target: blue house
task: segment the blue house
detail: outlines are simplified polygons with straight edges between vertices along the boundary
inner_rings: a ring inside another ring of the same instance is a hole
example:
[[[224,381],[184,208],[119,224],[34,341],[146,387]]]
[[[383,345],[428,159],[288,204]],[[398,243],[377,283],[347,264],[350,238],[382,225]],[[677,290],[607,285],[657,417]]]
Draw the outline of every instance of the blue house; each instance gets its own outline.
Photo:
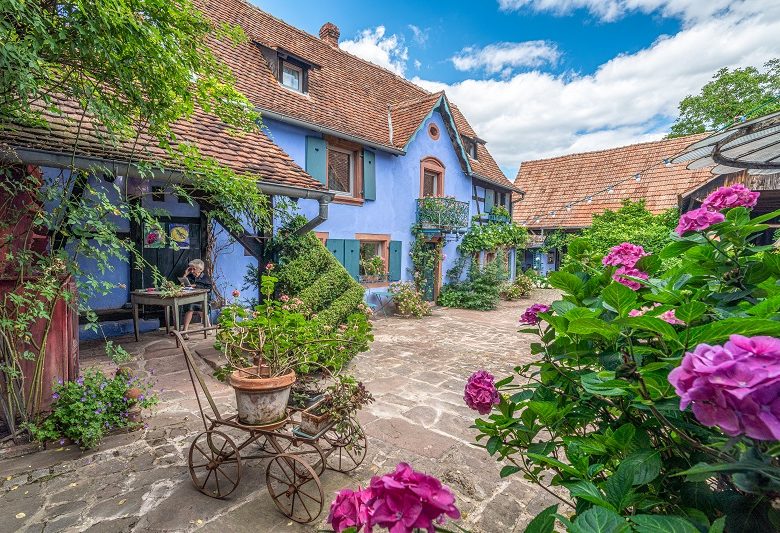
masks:
[[[217,118],[199,110],[191,119],[173,126],[177,137],[240,174],[255,177],[259,188],[273,200],[291,199],[308,222],[302,230],[313,230],[350,272],[371,290],[383,290],[389,282],[413,279],[410,251],[414,240],[411,227],[421,228],[428,246],[442,246],[441,263],[429,274],[428,297],[435,298],[447,271],[455,264],[458,239],[472,224],[487,220],[496,205],[509,210],[522,194],[503,174],[481,139],[445,93],[430,93],[403,78],[339,49],[339,28],[327,22],[317,38],[285,23],[242,0],[203,0],[199,6],[214,22],[241,25],[249,39],[241,44],[214,40],[213,51],[233,71],[238,87],[262,114],[263,131],[244,136],[233,136]],[[249,227],[242,233],[230,232],[206,221],[211,206],[186,203],[175,195],[169,168],[151,181],[128,162],[129,147],[111,145],[76,147],[66,117],[42,111],[56,128],[6,125],[0,129],[0,144],[14,152],[20,163],[39,167],[43,175],[54,179],[75,160],[78,167],[90,171],[89,187],[112,194],[134,194],[142,204],[165,213],[163,228],[149,228],[123,222],[118,229],[135,242],[144,259],[157,267],[164,276],[175,281],[192,258],[203,258],[212,265],[217,292],[224,295],[242,286],[245,273],[263,257],[263,237]],[[107,295],[91,298],[88,305],[102,317],[105,335],[130,332],[129,292],[155,285],[150,271],[136,268],[131,257],[103,277],[116,286]],[[157,247],[148,240],[155,231],[187,234],[187,247]],[[152,138],[141,138],[137,144],[141,153],[163,157]],[[381,258],[381,273],[366,270],[374,257]],[[93,169],[100,167],[114,169],[110,180]],[[158,327],[157,315],[149,314],[148,328]],[[509,251],[509,271],[514,273],[515,253]],[[470,260],[490,261],[486,253]]]

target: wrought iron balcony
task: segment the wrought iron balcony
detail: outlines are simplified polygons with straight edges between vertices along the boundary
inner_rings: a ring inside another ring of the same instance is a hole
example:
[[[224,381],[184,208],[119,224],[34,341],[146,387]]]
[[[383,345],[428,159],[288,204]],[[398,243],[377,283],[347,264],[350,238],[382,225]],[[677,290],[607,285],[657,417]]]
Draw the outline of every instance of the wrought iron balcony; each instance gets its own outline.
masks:
[[[464,232],[469,225],[469,206],[468,202],[459,201],[452,197],[426,197],[417,200],[417,221],[421,226],[424,231],[435,231],[445,233],[449,233]]]
[[[511,218],[503,214],[498,214],[490,213],[488,216],[488,221],[490,222],[505,223],[509,223]]]

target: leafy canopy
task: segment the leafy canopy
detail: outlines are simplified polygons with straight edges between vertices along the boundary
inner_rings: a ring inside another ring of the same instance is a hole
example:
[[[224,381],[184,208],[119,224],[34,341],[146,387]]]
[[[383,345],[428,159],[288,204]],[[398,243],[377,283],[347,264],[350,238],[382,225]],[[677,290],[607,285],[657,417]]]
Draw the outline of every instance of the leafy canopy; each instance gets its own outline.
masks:
[[[775,58],[765,63],[763,71],[751,66],[730,70],[724,67],[716,73],[711,81],[704,85],[699,94],[686,96],[679,104],[679,116],[668,137],[673,138],[712,130],[731,123],[738,116],[750,117],[763,115],[780,110],[780,102],[777,98],[780,94],[780,59]]]

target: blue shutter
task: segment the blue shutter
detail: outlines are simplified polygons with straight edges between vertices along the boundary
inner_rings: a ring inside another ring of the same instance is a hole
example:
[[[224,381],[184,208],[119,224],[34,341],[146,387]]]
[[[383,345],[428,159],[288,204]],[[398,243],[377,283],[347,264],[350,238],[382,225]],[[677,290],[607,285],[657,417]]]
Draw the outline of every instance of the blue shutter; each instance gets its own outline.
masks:
[[[327,163],[326,144],[325,140],[320,138],[308,136],[306,138],[306,170],[309,175],[324,185],[327,185]]]
[[[359,279],[359,268],[360,242],[357,240],[352,239],[350,240],[344,240],[344,258],[343,265],[351,276],[355,279]]]
[[[340,264],[344,265],[344,259],[345,241],[342,239],[327,239],[326,242],[326,248],[333,254]]]
[[[390,241],[389,246],[389,281],[399,281],[401,278],[402,250],[402,241]]]
[[[485,189],[484,211],[487,215],[492,211],[494,204],[494,190]]]
[[[365,150],[363,152],[363,198],[366,200],[376,200],[376,178],[375,157],[375,153],[371,151]]]

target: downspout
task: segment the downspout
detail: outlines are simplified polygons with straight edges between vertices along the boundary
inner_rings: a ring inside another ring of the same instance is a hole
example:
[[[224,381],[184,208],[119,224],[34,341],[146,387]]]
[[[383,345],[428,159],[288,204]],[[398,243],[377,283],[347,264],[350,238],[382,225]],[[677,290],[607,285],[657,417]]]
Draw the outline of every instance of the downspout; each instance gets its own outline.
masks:
[[[299,236],[311,230],[327,220],[328,216],[330,197],[322,196],[318,198],[319,206],[319,213],[300,228],[294,232],[294,235]]]

